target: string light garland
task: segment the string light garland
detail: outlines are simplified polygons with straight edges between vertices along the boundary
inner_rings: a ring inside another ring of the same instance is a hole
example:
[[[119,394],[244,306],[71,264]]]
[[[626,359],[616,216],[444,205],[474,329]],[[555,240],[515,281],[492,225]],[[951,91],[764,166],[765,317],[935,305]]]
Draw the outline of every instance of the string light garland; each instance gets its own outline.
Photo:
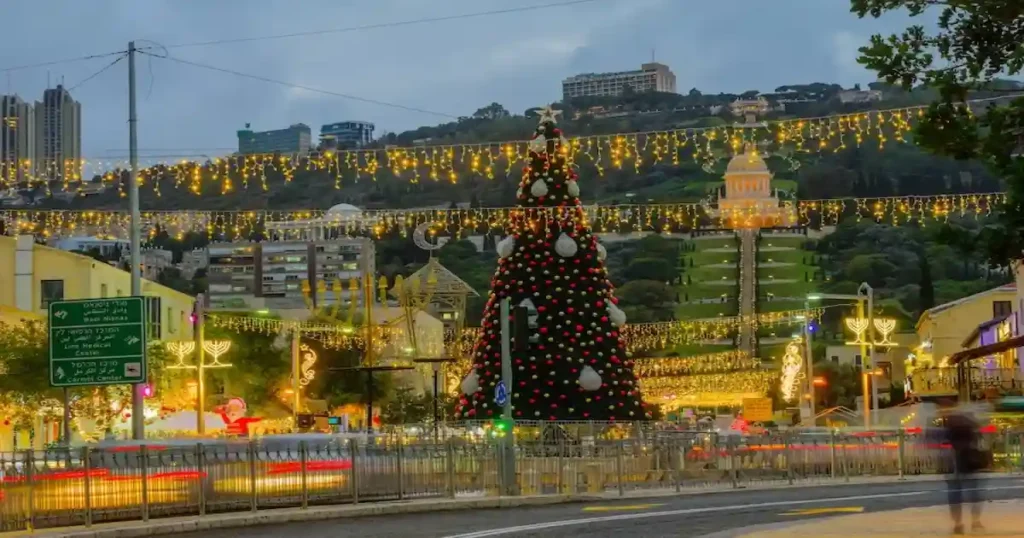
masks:
[[[762,363],[745,352],[737,351],[725,352],[685,357],[637,358],[634,362],[634,371],[640,378],[677,376],[698,374],[717,373],[757,369]]]
[[[144,238],[152,240],[160,231],[180,240],[186,233],[201,233],[211,239],[240,241],[259,240],[293,240],[319,233],[323,236],[368,236],[378,238],[391,233],[407,234],[420,224],[430,224],[432,234],[459,236],[500,232],[515,232],[527,222],[586,220],[596,233],[631,232],[683,232],[698,228],[705,222],[713,228],[718,221],[752,218],[757,209],[730,212],[709,220],[709,204],[670,203],[666,204],[637,204],[582,207],[582,216],[565,208],[529,208],[507,207],[461,209],[393,209],[340,213],[321,210],[181,211],[145,211],[141,214]],[[897,224],[930,220],[945,221],[954,216],[984,217],[997,210],[1007,200],[1004,193],[965,194],[812,200],[783,203],[783,210],[796,213],[800,225],[834,225],[847,216]],[[126,211],[94,210],[76,211],[62,210],[0,209],[0,232],[7,235],[28,234],[49,238],[85,235],[114,238],[128,238],[131,217]]]
[[[666,408],[679,407],[687,405],[735,405],[741,403],[744,397],[759,396],[766,394],[777,379],[777,374],[770,371],[744,371],[736,372],[667,377],[641,377],[639,383],[641,391],[650,402],[659,404]]]
[[[494,178],[498,174],[508,175],[528,160],[529,140],[516,141],[331,151],[306,155],[239,155],[215,158],[204,156],[205,162],[155,160],[140,171],[139,181],[158,194],[162,188],[183,188],[196,195],[215,193],[223,194],[257,185],[267,191],[272,177],[288,182],[304,172],[321,172],[329,175],[339,189],[343,180],[379,180],[384,174],[416,183],[424,180],[456,183],[464,176]],[[782,155],[812,152],[837,151],[866,144],[870,138],[881,150],[890,142],[904,142],[915,121],[928,109],[924,105],[819,117],[770,121],[752,125],[742,124],[629,133],[569,137],[560,149],[571,165],[590,164],[602,175],[607,168],[622,169],[632,167],[637,173],[654,164],[679,164],[686,154],[696,162],[706,166],[751,144],[764,148],[775,148]],[[103,183],[123,185],[123,172],[129,168],[127,161],[118,159],[82,160],[40,163],[27,160],[10,164],[0,162],[0,188],[40,184],[49,192],[51,180],[61,182],[64,191],[72,192],[84,190],[83,177],[98,175]],[[977,106],[994,99],[981,99],[968,102]]]

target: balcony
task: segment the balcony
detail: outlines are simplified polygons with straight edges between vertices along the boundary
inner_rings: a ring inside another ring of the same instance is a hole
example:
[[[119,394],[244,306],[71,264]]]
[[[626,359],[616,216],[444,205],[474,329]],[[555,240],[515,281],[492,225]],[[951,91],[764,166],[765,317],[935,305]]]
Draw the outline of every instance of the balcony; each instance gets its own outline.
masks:
[[[992,369],[975,367],[961,370],[955,367],[947,368],[922,369],[914,372],[909,376],[909,393],[920,397],[937,396],[953,396],[961,394],[961,387],[963,380],[967,380],[966,393],[976,398],[991,390],[995,390],[1001,395],[1024,395],[1024,373],[1018,369]]]

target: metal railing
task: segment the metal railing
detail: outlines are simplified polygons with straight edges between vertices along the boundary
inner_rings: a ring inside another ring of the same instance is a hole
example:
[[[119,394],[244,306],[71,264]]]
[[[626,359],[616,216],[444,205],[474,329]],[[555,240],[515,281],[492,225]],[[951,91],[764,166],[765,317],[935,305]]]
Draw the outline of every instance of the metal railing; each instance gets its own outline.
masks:
[[[339,437],[281,441],[270,438],[248,441],[177,444],[0,453],[0,531],[10,531],[216,513],[410,499],[497,496],[505,487],[501,482],[501,442],[491,434],[476,438],[450,437],[438,442],[383,437],[371,440]],[[863,435],[828,433],[720,437],[714,433],[672,431],[622,439],[570,436],[526,436],[516,442],[514,491],[521,495],[619,494],[641,490],[728,489],[761,482],[792,484],[870,476],[889,477],[947,472],[946,448],[923,437],[900,433]],[[985,436],[1000,471],[1021,469],[1021,434],[1003,432]]]

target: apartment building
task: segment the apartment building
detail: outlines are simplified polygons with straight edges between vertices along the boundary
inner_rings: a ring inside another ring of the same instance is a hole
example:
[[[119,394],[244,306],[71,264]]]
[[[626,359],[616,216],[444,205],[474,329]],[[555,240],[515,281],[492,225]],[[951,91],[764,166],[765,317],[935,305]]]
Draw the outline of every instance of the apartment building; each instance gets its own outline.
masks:
[[[44,90],[43,100],[35,102],[35,147],[36,157],[35,172],[51,179],[70,181],[81,179],[82,168],[81,125],[81,106],[61,84],[55,88]]]
[[[344,303],[350,302],[348,283],[350,279],[375,274],[375,249],[372,240],[365,238],[341,238],[321,241],[287,241],[243,244],[233,243],[218,243],[207,246],[208,260],[209,305],[211,310],[292,310],[306,308],[308,299],[303,292],[303,281],[309,280],[312,290],[323,283],[330,289],[338,281],[342,284],[339,295],[329,292],[316,298],[318,306],[335,305],[339,299]]]
[[[307,154],[311,147],[311,131],[310,127],[299,122],[284,129],[265,131],[251,131],[247,123],[246,129],[237,131],[238,145],[238,153],[243,155],[279,153],[292,154]]]
[[[562,83],[563,95],[563,101],[578,97],[603,96],[617,96],[622,94],[628,86],[635,92],[648,92],[652,91],[672,93],[676,93],[676,76],[667,65],[654,62],[642,64],[639,70],[603,73],[589,73],[577,75],[564,79]]]
[[[25,102],[18,95],[2,95],[0,99],[0,182],[27,182],[34,174],[34,167],[36,147],[36,130],[35,109],[32,103]]]

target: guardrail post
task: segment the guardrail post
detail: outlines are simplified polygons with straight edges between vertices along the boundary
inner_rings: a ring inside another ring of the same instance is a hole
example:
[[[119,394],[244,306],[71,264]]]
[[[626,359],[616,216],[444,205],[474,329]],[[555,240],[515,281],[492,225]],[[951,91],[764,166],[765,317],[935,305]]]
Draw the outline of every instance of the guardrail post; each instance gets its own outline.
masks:
[[[350,486],[353,502],[357,504],[359,500],[358,460],[358,443],[356,438],[349,438],[349,449],[351,462],[350,469]]]
[[[399,500],[403,500],[405,496],[405,486],[403,458],[403,447],[404,445],[401,439],[398,440],[396,459],[396,466],[398,482],[398,496]]]
[[[739,457],[731,441],[726,440],[726,455],[729,465],[729,473],[733,489],[739,489],[739,471],[740,467],[739,462]],[[716,436],[715,439],[715,445],[716,449],[721,438]]]
[[[794,483],[794,475],[792,461],[792,449],[790,435],[784,433],[784,456],[786,468],[786,474],[789,486]]]
[[[27,530],[34,533],[35,525],[34,488],[34,451],[30,449],[25,452],[25,475],[28,489],[27,494],[28,508],[28,513]]]
[[[148,481],[148,458],[149,460],[148,446],[144,444],[140,446],[141,488],[141,501],[142,519],[145,523],[149,521],[149,508]]]
[[[455,461],[454,438],[449,437],[446,441],[445,446],[446,455],[445,453],[446,495],[453,500],[456,496],[456,487],[455,480],[456,476],[455,471]]]
[[[836,442],[836,435],[834,430],[830,430],[830,477],[834,480],[837,476],[836,463],[837,465]]]
[[[565,441],[564,436],[559,436],[558,443],[557,468],[556,491],[558,495],[564,494],[564,481],[565,463],[564,459]]]
[[[677,493],[681,492],[682,480],[682,474],[685,469],[685,448],[681,446],[676,446],[674,442],[670,442],[670,453],[674,455],[673,475],[673,479],[675,483],[675,490]]]
[[[620,497],[624,497],[624,474],[623,463],[624,441],[620,440],[617,443],[616,464],[617,484],[618,493]]]
[[[841,457],[841,462],[840,464],[843,471],[843,475],[846,482],[850,482],[850,477],[848,459],[848,455],[847,444],[845,441],[843,445],[843,450],[840,455]]]
[[[301,509],[308,509],[308,502],[309,498],[307,473],[308,469],[308,455],[307,442],[303,439],[299,444],[300,467],[301,477]]]
[[[82,455],[84,474],[83,490],[84,494],[85,520],[85,526],[88,528],[92,526],[92,522],[93,516],[92,511],[91,488],[91,449],[88,445],[82,448]]]
[[[905,435],[902,429],[899,432],[897,444],[897,454],[898,474],[899,480],[905,480]]]
[[[202,443],[196,443],[196,460],[197,474],[199,479],[198,498],[198,510],[200,518],[206,514],[206,486],[207,482],[205,474],[205,451]]]
[[[256,512],[258,508],[257,487],[256,464],[256,454],[255,441],[250,439],[247,446],[250,494],[250,509],[252,512]]]

